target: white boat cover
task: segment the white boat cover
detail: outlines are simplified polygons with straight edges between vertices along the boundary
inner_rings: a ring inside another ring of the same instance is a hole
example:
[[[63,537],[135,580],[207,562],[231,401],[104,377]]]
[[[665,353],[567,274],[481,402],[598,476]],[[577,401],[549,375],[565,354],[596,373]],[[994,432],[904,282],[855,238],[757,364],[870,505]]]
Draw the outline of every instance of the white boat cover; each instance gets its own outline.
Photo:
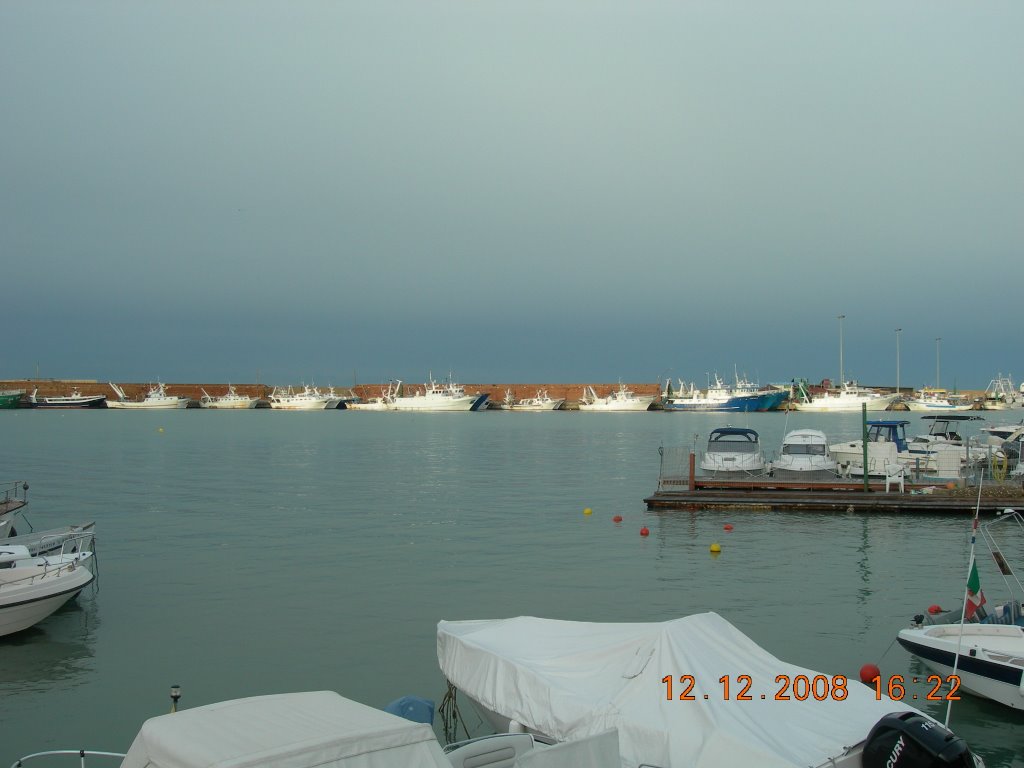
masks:
[[[342,766],[349,768],[451,768],[430,726],[413,722],[344,698],[335,692],[323,691],[244,698],[195,708],[146,720],[121,764],[122,768],[244,768],[248,767],[299,768]]]
[[[874,724],[888,712],[917,710],[884,697],[876,701],[874,690],[849,679],[844,700],[833,699],[832,676],[827,676],[829,694],[822,700],[795,701],[790,685],[790,700],[776,701],[777,675],[815,677],[818,673],[778,660],[720,616],[710,612],[661,623],[606,624],[573,622],[524,617],[496,620],[439,622],[436,646],[441,670],[451,683],[487,709],[559,741],[579,739],[617,727],[623,767],[634,768],[642,763],[668,768],[772,768],[776,766],[818,766],[863,741]],[[694,701],[679,701],[681,675],[692,675]],[[750,701],[736,701],[741,674],[751,677]],[[674,677],[673,700],[668,701],[664,676]],[[730,677],[729,701],[725,699],[721,677]]]

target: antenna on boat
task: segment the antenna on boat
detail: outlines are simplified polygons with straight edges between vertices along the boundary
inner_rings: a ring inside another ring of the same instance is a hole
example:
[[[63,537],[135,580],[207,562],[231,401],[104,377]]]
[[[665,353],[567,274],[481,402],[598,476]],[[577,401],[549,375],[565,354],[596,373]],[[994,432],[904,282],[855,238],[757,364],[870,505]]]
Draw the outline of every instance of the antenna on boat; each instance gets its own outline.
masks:
[[[971,587],[972,577],[976,572],[975,550],[980,510],[980,505],[985,467],[981,466],[979,472],[978,493],[975,512],[972,523],[970,555],[969,557],[967,582],[965,586],[964,597],[960,621],[960,630],[952,670],[952,676],[956,677],[961,652],[968,600],[971,595]],[[948,729],[952,705],[951,697],[947,703],[947,710],[944,724]],[[981,592],[979,584],[977,592]]]

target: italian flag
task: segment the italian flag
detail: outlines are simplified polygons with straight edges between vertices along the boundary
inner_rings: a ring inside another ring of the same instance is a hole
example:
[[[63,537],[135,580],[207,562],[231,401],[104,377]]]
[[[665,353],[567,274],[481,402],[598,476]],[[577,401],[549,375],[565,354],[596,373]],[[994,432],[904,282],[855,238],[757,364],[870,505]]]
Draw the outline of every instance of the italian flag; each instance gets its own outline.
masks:
[[[976,561],[972,561],[970,573],[967,585],[967,600],[965,606],[965,617],[968,621],[974,616],[986,601],[980,585],[980,580],[977,568]]]

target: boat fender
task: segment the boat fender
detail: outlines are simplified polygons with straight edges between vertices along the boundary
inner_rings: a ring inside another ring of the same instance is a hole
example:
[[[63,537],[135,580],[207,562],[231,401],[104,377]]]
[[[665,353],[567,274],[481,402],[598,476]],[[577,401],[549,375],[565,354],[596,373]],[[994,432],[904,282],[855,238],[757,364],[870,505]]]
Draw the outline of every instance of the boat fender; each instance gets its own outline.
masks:
[[[867,737],[862,757],[862,768],[974,768],[974,759],[965,741],[951,732],[935,721],[919,713],[909,712],[890,713],[877,722]]]

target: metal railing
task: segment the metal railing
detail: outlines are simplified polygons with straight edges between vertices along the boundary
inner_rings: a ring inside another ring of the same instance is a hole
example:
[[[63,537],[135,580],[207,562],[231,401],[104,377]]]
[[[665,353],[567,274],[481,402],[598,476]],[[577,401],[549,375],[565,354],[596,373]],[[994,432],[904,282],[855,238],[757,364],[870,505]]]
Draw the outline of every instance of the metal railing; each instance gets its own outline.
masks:
[[[22,768],[25,762],[39,758],[50,757],[58,757],[77,756],[80,760],[80,768],[85,768],[85,757],[110,758],[114,758],[123,759],[126,754],[122,753],[88,750],[81,750],[52,750],[30,754],[22,757],[12,764],[11,768]]]

